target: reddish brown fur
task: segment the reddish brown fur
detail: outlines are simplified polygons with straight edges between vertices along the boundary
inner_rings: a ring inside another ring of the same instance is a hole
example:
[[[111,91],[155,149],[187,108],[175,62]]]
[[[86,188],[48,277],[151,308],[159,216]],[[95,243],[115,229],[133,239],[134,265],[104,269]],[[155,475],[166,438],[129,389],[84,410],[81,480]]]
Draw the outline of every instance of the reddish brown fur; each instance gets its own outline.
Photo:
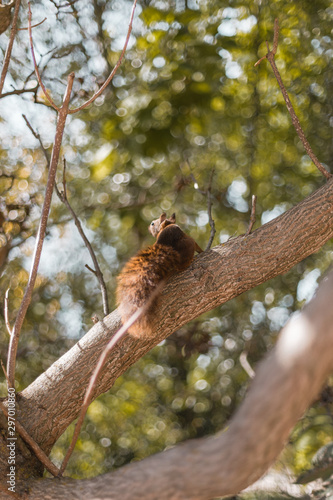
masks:
[[[137,309],[145,304],[155,289],[161,282],[165,281],[174,274],[187,268],[193,260],[195,250],[202,251],[193,239],[185,234],[173,221],[175,221],[175,214],[170,219],[166,219],[166,215],[162,214],[160,218],[153,222],[154,229],[149,231],[158,237],[155,244],[141,251],[127,262],[118,278],[117,294],[117,302],[123,323],[128,320]],[[137,337],[149,336],[151,332],[150,324],[157,307],[160,297],[157,297],[152,303],[147,311],[129,330],[130,334]]]

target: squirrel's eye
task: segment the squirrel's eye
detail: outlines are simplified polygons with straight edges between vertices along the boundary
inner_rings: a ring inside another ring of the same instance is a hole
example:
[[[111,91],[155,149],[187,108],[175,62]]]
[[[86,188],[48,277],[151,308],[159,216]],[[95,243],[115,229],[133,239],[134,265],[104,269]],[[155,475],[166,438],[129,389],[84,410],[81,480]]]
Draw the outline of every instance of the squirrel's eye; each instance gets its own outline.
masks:
[[[151,222],[151,226],[154,226],[154,222]]]

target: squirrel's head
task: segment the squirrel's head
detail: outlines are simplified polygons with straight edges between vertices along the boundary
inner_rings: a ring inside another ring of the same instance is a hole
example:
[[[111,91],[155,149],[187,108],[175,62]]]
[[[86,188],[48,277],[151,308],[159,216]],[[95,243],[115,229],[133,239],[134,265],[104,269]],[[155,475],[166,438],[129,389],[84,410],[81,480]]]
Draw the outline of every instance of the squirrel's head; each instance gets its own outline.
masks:
[[[168,219],[165,212],[163,212],[158,219],[152,221],[148,228],[149,232],[156,238],[157,237],[159,232],[165,228],[167,226],[171,224],[175,224],[176,220],[176,216],[174,212]]]

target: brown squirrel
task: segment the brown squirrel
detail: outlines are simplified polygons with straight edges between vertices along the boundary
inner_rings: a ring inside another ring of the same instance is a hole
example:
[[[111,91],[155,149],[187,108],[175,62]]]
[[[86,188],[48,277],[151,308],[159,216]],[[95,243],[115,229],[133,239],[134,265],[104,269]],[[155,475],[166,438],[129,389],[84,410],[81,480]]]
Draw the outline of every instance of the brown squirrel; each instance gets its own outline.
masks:
[[[187,268],[193,260],[195,250],[199,253],[204,252],[191,237],[187,235],[175,224],[176,220],[175,213],[168,219],[164,212],[158,219],[152,221],[148,229],[157,240],[154,244],[140,251],[128,261],[118,277],[118,282],[116,294],[118,307],[123,323],[127,321],[137,309],[146,303],[160,283],[165,281],[173,275]],[[145,313],[127,330],[132,336],[141,337],[149,336],[151,329],[151,319],[158,306],[159,295],[152,302]]]

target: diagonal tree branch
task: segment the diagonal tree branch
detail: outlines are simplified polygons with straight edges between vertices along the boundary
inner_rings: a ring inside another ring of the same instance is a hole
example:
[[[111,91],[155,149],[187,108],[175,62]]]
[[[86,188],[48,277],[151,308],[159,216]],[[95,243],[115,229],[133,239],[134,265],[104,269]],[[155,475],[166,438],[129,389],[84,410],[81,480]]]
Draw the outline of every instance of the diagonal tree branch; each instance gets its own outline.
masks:
[[[303,201],[283,214],[256,230],[246,237],[240,236],[201,254],[186,271],[172,278],[165,287],[161,306],[156,314],[154,337],[140,341],[127,335],[112,351],[93,393],[93,399],[110,388],[116,379],[149,350],[182,325],[204,313],[226,302],[232,298],[276,276],[286,272],[309,255],[319,250],[333,235],[333,181],[330,181]],[[21,414],[20,418],[33,438],[37,440],[45,451],[49,451],[57,439],[77,416],[81,407],[86,388],[86,382],[89,378],[101,352],[111,335],[117,331],[120,325],[119,314],[115,311],[103,320],[107,327],[108,333],[97,323],[77,344],[22,392],[22,399],[20,407]],[[51,417],[53,424],[51,433],[48,423]],[[75,379],[75,384],[67,382]]]

